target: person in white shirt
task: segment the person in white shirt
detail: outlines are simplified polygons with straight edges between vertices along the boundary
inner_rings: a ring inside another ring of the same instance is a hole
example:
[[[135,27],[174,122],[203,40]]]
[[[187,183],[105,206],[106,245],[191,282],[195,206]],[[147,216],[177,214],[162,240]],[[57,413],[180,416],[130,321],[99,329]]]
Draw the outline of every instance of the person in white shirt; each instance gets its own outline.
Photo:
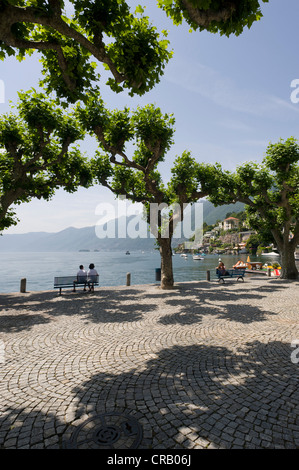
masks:
[[[79,266],[79,270],[77,273],[77,278],[73,283],[73,292],[76,292],[75,285],[79,283],[84,283],[84,289],[82,290],[86,291],[87,279],[87,273],[84,269],[84,266],[82,265]]]
[[[88,281],[89,291],[94,291],[94,282],[98,281],[97,280],[98,273],[93,263],[92,262],[89,266],[89,269],[87,274],[88,278]]]

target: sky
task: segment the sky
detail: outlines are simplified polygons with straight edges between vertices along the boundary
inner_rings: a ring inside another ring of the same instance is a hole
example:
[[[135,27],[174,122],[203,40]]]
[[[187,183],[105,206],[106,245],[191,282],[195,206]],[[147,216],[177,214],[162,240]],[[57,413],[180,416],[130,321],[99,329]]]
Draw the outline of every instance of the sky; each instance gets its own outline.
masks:
[[[172,161],[185,150],[189,150],[198,161],[208,163],[219,162],[226,169],[231,171],[246,161],[261,161],[269,143],[288,138],[292,136],[299,139],[299,54],[297,45],[299,41],[298,19],[299,15],[299,0],[272,0],[262,6],[263,18],[240,36],[224,37],[205,32],[189,32],[188,25],[174,26],[162,11],[157,8],[153,0],[140,2],[128,0],[132,7],[139,3],[146,7],[146,12],[158,30],[167,29],[173,56],[167,66],[159,84],[151,91],[142,97],[130,98],[127,93],[115,94],[103,82],[101,94],[108,107],[121,109],[128,105],[131,109],[151,103],[160,107],[163,113],[173,113],[175,117],[175,141],[164,162],[159,167],[165,181],[169,180]],[[36,200],[17,206],[16,213],[20,221],[17,226],[10,228],[3,233],[57,232],[69,227],[79,228],[99,224],[104,210],[111,207],[111,217],[122,215],[118,208],[132,212],[132,205],[129,201],[125,204],[116,204],[114,195],[107,189],[97,185],[88,189],[81,188],[73,195],[59,189],[50,202]],[[37,88],[41,69],[37,54],[21,63],[12,57],[0,63],[0,114],[9,112],[11,103],[17,102],[17,91]],[[96,149],[95,139],[88,138],[80,145],[86,155],[92,157]]]

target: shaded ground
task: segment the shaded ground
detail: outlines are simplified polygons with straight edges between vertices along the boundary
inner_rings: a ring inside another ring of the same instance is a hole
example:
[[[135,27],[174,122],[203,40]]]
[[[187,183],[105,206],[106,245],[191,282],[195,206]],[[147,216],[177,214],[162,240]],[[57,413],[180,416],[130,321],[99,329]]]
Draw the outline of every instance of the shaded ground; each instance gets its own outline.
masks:
[[[296,351],[290,343],[299,338],[299,304],[298,283],[266,278],[251,278],[242,283],[233,281],[223,285],[213,282],[193,282],[180,284],[172,291],[162,291],[156,286],[138,286],[114,288],[99,288],[94,294],[65,291],[61,297],[55,292],[0,295],[0,339],[5,350],[0,365],[0,448],[61,448],[71,445],[80,447],[161,449],[244,448],[299,448],[298,370]]]

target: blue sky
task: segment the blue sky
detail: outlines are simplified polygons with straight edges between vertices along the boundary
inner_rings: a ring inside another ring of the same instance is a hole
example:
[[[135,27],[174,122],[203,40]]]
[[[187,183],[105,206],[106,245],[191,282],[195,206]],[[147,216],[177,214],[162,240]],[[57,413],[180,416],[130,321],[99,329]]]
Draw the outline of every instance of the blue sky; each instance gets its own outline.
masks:
[[[240,36],[227,38],[204,32],[189,33],[188,26],[175,27],[162,11],[155,6],[155,2],[139,2],[129,1],[130,5],[150,3],[146,10],[156,28],[169,30],[169,38],[174,54],[159,84],[145,96],[131,99],[127,94],[113,94],[104,84],[102,88],[103,99],[110,108],[135,107],[154,102],[164,113],[174,113],[176,120],[175,143],[171,149],[166,160],[160,167],[165,180],[169,178],[171,165],[176,156],[188,149],[199,162],[220,162],[224,168],[231,170],[246,161],[261,161],[269,141],[273,142],[293,136],[299,139],[299,103],[291,102],[291,81],[299,78],[298,26],[299,8],[298,0],[272,0],[262,6],[264,17]],[[79,227],[95,225],[98,221],[101,204],[114,201],[114,197],[107,189],[96,186],[89,189],[82,189],[71,195],[60,189],[50,202],[34,200],[30,203],[18,206],[16,211],[21,222],[4,233],[25,233],[31,231],[56,232],[70,226]],[[0,79],[5,87],[5,102],[0,104],[0,113],[9,111],[9,101],[17,101],[17,91],[37,87],[40,68],[37,55],[21,63],[12,58],[0,63]],[[96,147],[94,139],[88,138],[82,145],[82,150],[92,157]]]

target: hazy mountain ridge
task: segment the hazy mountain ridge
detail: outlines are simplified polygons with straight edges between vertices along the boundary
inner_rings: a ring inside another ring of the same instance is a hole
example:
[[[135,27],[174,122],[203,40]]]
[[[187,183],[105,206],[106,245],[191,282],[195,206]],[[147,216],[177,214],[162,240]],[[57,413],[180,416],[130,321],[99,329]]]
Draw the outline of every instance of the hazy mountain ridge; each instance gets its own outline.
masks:
[[[0,238],[0,252],[64,252],[84,250],[114,251],[121,250],[128,251],[141,250],[147,251],[155,248],[155,239],[150,237],[149,232],[147,238],[119,238],[118,233],[125,233],[129,223],[136,216],[132,216],[127,218],[123,217],[110,221],[103,225],[98,227],[93,226],[80,228],[69,227],[57,233],[39,232],[32,232],[24,234],[3,234]],[[218,219],[223,220],[228,212],[234,211],[238,212],[242,210],[244,205],[240,203],[215,207],[208,201],[203,201],[203,220],[209,224],[215,224]],[[115,229],[115,238],[99,238],[95,231],[104,233],[109,230],[113,234]],[[177,245],[185,239],[174,238],[173,242],[173,246]]]

